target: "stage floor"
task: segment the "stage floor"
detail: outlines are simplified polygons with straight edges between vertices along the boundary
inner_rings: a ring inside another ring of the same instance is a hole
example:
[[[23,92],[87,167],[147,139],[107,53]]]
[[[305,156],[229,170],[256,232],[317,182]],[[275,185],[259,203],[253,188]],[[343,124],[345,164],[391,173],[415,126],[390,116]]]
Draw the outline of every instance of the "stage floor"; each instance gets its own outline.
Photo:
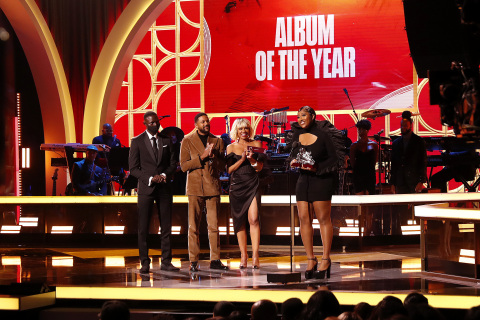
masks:
[[[332,253],[332,276],[328,281],[314,280],[305,281],[303,273],[306,266],[306,258],[301,247],[295,247],[294,270],[302,272],[302,283],[267,283],[267,273],[290,271],[289,247],[280,246],[261,246],[260,270],[252,270],[250,259],[247,270],[239,270],[240,258],[236,248],[222,249],[222,261],[230,267],[230,271],[209,270],[208,250],[202,250],[199,272],[189,273],[186,249],[174,250],[173,264],[181,268],[180,272],[160,271],[160,250],[150,250],[152,261],[150,275],[144,276],[139,274],[138,251],[134,249],[12,248],[1,248],[2,271],[0,275],[0,285],[9,285],[13,283],[43,283],[56,288],[56,299],[93,299],[104,300],[115,299],[138,300],[205,301],[214,302],[224,300],[235,302],[254,302],[261,299],[268,299],[280,303],[291,297],[298,297],[306,302],[315,290],[327,288],[335,293],[340,303],[344,305],[353,305],[363,301],[375,305],[386,295],[394,295],[402,299],[411,291],[419,291],[427,296],[431,305],[438,308],[469,308],[480,304],[480,284],[465,278],[447,278],[431,273],[421,273],[420,251],[417,247],[389,248],[373,248],[365,252]],[[321,252],[321,248],[316,248],[315,252]]]

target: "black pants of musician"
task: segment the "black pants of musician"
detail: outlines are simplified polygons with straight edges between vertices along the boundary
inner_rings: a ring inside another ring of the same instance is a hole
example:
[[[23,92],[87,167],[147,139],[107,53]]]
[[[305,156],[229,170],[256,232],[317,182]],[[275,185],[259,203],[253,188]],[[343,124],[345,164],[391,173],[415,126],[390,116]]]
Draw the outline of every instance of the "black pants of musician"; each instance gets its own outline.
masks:
[[[138,195],[138,238],[139,256],[141,263],[149,259],[148,254],[148,246],[147,239],[149,232],[149,225],[154,205],[156,206],[161,229],[161,248],[162,252],[161,263],[170,263],[172,259],[171,244],[170,238],[171,234],[172,199],[171,191],[167,185],[156,185],[156,190],[150,195]]]

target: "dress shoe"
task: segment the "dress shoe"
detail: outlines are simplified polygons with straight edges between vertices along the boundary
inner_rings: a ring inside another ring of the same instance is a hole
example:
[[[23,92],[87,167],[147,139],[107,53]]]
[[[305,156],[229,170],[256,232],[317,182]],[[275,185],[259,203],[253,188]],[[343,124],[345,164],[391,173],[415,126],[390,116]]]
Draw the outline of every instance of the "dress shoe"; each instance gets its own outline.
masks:
[[[199,268],[198,261],[194,261],[190,263],[189,271],[190,270],[192,272],[198,272],[199,270]]]
[[[176,267],[171,263],[162,263],[160,269],[166,271],[179,271],[180,269]]]
[[[147,274],[145,273],[149,273],[150,267],[150,259],[142,261],[142,266],[140,270],[140,273]]]
[[[210,269],[227,270],[229,270],[229,267],[222,264],[221,260],[217,259],[219,260],[212,260],[210,263]]]

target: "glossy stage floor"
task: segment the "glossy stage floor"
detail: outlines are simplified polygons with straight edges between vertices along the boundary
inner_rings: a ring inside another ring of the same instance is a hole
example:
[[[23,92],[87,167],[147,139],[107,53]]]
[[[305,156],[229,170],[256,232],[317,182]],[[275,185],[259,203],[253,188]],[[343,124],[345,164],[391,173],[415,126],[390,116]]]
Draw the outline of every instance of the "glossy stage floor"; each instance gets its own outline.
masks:
[[[5,286],[13,283],[32,284],[44,284],[52,288],[54,293],[43,303],[53,306],[60,301],[82,301],[90,299],[105,301],[111,299],[161,301],[193,301],[216,302],[222,300],[243,303],[251,303],[261,299],[268,299],[280,303],[291,297],[300,297],[305,303],[314,291],[327,288],[333,291],[342,305],[354,305],[361,301],[376,305],[385,295],[394,295],[402,299],[411,291],[419,291],[427,296],[431,305],[438,308],[465,309],[480,305],[479,284],[466,278],[447,278],[431,273],[422,272],[419,247],[371,248],[362,252],[337,252],[332,254],[332,276],[328,281],[316,280],[305,280],[302,272],[302,283],[267,283],[267,273],[290,271],[289,247],[284,246],[261,246],[260,270],[251,269],[251,259],[246,270],[239,270],[239,254],[235,247],[222,251],[222,261],[230,267],[229,271],[209,270],[208,250],[202,251],[199,273],[188,272],[187,250],[174,250],[173,264],[181,268],[180,272],[160,271],[160,250],[151,250],[152,263],[150,274],[146,276],[140,275],[137,249],[71,249],[7,248],[1,249],[2,272],[0,285]],[[294,249],[293,267],[296,271],[303,271],[306,266],[306,258],[300,246]],[[10,295],[1,295],[0,306],[5,311],[5,300]],[[28,303],[20,301],[17,310],[25,309]],[[316,248],[315,252],[321,252],[321,248]]]

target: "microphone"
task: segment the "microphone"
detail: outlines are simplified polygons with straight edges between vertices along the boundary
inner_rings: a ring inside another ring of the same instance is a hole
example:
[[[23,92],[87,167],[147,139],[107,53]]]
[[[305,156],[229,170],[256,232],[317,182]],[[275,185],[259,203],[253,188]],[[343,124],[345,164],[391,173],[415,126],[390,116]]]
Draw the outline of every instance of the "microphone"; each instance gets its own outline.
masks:
[[[163,118],[161,119],[166,118],[170,117],[170,115],[162,115],[164,116],[159,116],[159,118]]]
[[[384,129],[382,129],[375,135],[379,135],[383,133],[384,131]]]
[[[346,88],[343,88],[343,90],[347,96],[349,96],[348,92]]]

